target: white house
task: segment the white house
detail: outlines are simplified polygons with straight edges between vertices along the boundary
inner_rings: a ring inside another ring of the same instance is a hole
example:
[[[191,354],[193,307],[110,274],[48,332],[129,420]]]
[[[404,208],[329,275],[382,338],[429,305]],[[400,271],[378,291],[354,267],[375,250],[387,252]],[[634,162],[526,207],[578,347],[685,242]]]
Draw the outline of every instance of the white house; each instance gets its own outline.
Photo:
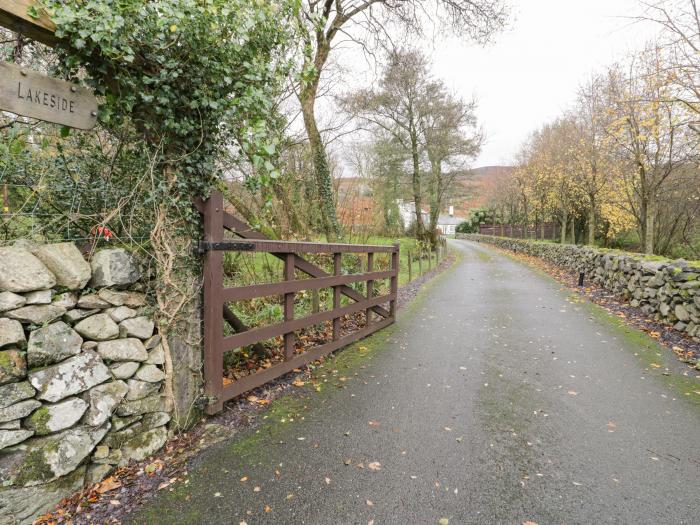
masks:
[[[448,214],[440,214],[438,218],[438,223],[437,227],[439,232],[440,232],[444,235],[452,235],[456,233],[456,227],[463,222],[465,219],[454,215],[454,206],[449,206]]]
[[[397,199],[397,205],[402,225],[406,229],[410,228],[416,220],[415,206],[415,202],[407,202],[401,199]],[[422,211],[423,222],[426,223],[429,221],[429,213],[425,211]]]
[[[456,233],[456,227],[466,219],[454,215],[454,206],[450,206],[447,214],[440,214],[438,218],[438,223],[437,227],[439,232],[445,235],[452,235]],[[397,203],[403,227],[407,229],[414,223],[416,218],[415,213],[415,203],[398,200]],[[428,225],[430,218],[428,212],[424,211],[422,213],[424,224]]]

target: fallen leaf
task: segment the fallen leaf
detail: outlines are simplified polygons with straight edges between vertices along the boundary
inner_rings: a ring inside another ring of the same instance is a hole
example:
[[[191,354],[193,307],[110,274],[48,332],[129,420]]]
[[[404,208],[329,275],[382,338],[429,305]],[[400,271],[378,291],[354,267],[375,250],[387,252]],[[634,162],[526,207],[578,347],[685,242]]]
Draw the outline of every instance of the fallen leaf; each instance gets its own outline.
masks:
[[[305,382],[300,379],[296,379],[296,380],[292,382],[292,385],[296,387],[301,387],[305,385]]]
[[[118,506],[122,504],[121,503],[119,500],[110,500],[110,502],[109,503],[114,506]]]
[[[370,507],[374,506],[373,502],[370,500],[366,500],[366,502],[367,506],[371,506]]]
[[[571,390],[567,392],[567,393],[572,396],[576,396],[579,394],[575,391]]]
[[[242,476],[244,477],[240,478],[241,483],[242,482],[246,482],[248,480],[248,476]]]
[[[378,462],[372,462],[368,464],[368,468],[373,471],[376,471],[381,470],[381,464]]]
[[[214,492],[214,497],[222,497],[222,494],[220,492],[216,492],[215,494]]]
[[[261,491],[261,487],[259,486],[255,486],[253,490],[255,492],[259,492]]]
[[[326,477],[325,479],[325,483],[328,484],[330,484],[331,480],[330,478]]]
[[[656,369],[661,368],[661,365],[660,365],[656,363],[651,363],[649,366],[652,368]]]
[[[438,521],[438,525],[449,525],[449,519],[447,518],[442,518]]]
[[[267,513],[271,512],[271,509],[269,505],[265,505],[264,510],[265,513]]]
[[[369,425],[373,427],[379,427],[381,423],[377,421],[371,420],[370,422],[369,420]]]
[[[101,482],[96,490],[99,494],[103,494],[109,491],[113,490],[122,486],[121,482],[117,481],[114,477],[110,476]]]

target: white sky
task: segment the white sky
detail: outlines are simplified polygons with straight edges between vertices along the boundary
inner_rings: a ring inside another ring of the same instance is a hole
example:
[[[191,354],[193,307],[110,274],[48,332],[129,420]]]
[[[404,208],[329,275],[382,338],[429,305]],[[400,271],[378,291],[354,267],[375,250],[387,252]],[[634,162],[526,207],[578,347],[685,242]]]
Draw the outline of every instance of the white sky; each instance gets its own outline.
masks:
[[[443,80],[456,92],[469,99],[473,94],[479,102],[478,115],[487,133],[487,143],[474,166],[481,166],[511,163],[516,152],[529,133],[543,123],[558,116],[573,101],[578,86],[592,73],[637,49],[654,36],[655,27],[632,22],[628,17],[640,14],[641,8],[636,0],[509,0],[516,17],[508,33],[497,35],[495,44],[482,48],[452,40],[437,45],[433,54],[435,75]]]

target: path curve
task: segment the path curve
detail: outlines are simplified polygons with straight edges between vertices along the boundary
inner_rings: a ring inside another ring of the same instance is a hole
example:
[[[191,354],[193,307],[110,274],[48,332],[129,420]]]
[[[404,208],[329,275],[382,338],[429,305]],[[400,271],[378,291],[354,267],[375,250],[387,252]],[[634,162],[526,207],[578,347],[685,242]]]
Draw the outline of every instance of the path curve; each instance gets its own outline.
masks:
[[[133,523],[288,524],[435,524],[446,517],[450,524],[593,523],[697,523],[700,480],[700,413],[682,366],[645,339],[612,325],[590,305],[574,303],[555,281],[484,246],[462,241],[452,242],[463,257],[406,310],[393,330],[374,337],[385,346],[360,368],[350,371],[344,388],[328,388],[321,394],[311,394],[295,420],[262,427],[258,433],[214,447],[201,455],[190,470],[190,481],[171,492],[164,491],[132,519]],[[671,375],[661,375],[667,365]]]

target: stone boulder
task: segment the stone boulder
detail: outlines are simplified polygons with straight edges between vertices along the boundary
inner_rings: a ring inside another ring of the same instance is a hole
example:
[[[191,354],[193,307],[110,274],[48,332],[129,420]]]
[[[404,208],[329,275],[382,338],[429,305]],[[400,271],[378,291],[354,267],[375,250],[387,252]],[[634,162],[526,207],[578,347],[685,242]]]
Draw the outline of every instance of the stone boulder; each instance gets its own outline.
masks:
[[[135,337],[144,340],[150,338],[153,334],[154,326],[154,321],[144,315],[139,317],[130,318],[121,322],[119,326],[123,329],[127,337]]]
[[[26,339],[22,325],[19,321],[5,318],[0,318],[0,348],[11,347],[9,346],[22,348],[26,347]]]
[[[131,308],[136,308],[146,305],[146,300],[145,295],[142,293],[130,291],[118,291],[107,288],[103,288],[98,292],[98,296],[105,301],[114,306],[125,306]]]
[[[125,362],[118,362],[110,365],[110,370],[115,379],[128,379],[132,377],[138,369],[141,363],[130,361]]]
[[[96,309],[102,309],[110,307],[110,303],[105,301],[95,294],[88,294],[80,297],[76,307],[89,310]]]
[[[146,414],[154,412],[169,412],[171,408],[171,403],[165,398],[158,394],[156,394],[143,399],[135,401],[123,401],[117,408],[116,415],[121,417]]]
[[[26,353],[17,349],[8,349],[10,350],[0,351],[0,385],[13,382],[19,381],[26,377],[27,371],[27,364]]]
[[[16,403],[1,409],[0,410],[0,423],[2,423],[19,419],[26,417],[42,405],[40,402],[34,399],[29,399]]]
[[[37,398],[51,402],[56,402],[67,397],[80,393],[112,378],[108,368],[97,354],[91,351],[86,351],[58,364],[37,371],[29,372],[29,382],[39,391]]]
[[[76,427],[48,436],[30,439],[19,445],[6,449],[0,459],[0,482],[5,485],[10,484],[21,486],[34,486],[49,482],[73,472],[89,455],[109,430],[109,422],[100,427]]]
[[[25,381],[20,383],[10,383],[0,387],[0,410],[23,400],[33,398],[36,392],[29,382]]]
[[[53,305],[63,307],[69,310],[75,307],[79,298],[75,292],[64,292],[55,297],[52,302]]]
[[[106,310],[106,312],[116,323],[120,323],[123,321],[137,316],[138,312],[135,310],[125,306],[121,306],[112,308]]]
[[[123,400],[129,389],[124,381],[115,381],[97,386],[89,390],[83,397],[89,403],[89,407],[83,421],[86,425],[93,426],[100,426],[108,420],[119,403]]]
[[[679,304],[677,305],[676,305],[674,309],[674,313],[678,320],[683,321],[681,322],[686,322],[690,321],[690,315],[687,310],[683,305]]]
[[[132,460],[141,461],[161,449],[167,440],[167,429],[163,426],[161,426],[135,436],[123,444],[121,448],[122,454],[122,464]]]
[[[90,310],[77,308],[68,311],[67,313],[63,315],[63,320],[68,323],[74,324],[82,320],[87,318],[100,312],[100,309],[92,309]]]
[[[156,347],[149,351],[149,357],[145,364],[163,365],[165,362],[165,355],[163,347],[160,343]]]
[[[75,493],[83,488],[83,482],[85,475],[85,466],[78,468],[72,473],[56,481],[32,487],[12,487],[0,489],[0,513],[7,523],[14,525],[31,525],[37,516],[58,503],[62,499]]]
[[[56,305],[50,304],[48,305],[33,305],[27,306],[14,310],[5,313],[6,316],[24,323],[28,323],[38,325],[54,321],[66,313],[66,308]]]
[[[100,288],[112,286],[128,286],[138,281],[140,277],[140,272],[132,254],[121,248],[107,249],[97,252],[93,257],[91,263],[92,273],[91,286],[95,288]]]
[[[51,304],[52,300],[53,289],[48,290],[42,290],[26,293],[24,296],[26,300],[26,305],[47,304]]]
[[[0,293],[0,313],[10,310],[16,309],[21,307],[26,304],[26,299],[22,296],[9,291],[5,291]]]
[[[26,249],[13,247],[0,248],[0,290],[14,292],[27,292],[52,288],[56,283],[56,278],[41,261]]]
[[[142,381],[133,379],[128,379],[128,392],[125,398],[130,401],[140,400],[158,392],[161,383],[155,383]]]
[[[165,375],[163,371],[155,365],[149,364],[143,364],[136,373],[134,377],[138,380],[153,383],[157,383],[162,381],[165,379]]]
[[[101,313],[94,315],[83,320],[76,324],[74,328],[81,335],[87,339],[98,341],[102,341],[114,339],[119,336],[119,326],[112,320],[108,314]]]
[[[97,351],[103,359],[110,361],[137,361],[142,362],[148,360],[148,353],[143,344],[139,339],[131,338],[100,342],[98,345]]]
[[[90,265],[83,257],[81,253],[77,248],[74,243],[58,243],[40,246],[34,253],[37,258],[48,268],[55,277],[58,285],[62,286],[71,290],[83,289],[91,277],[91,269]]]
[[[30,430],[24,430],[20,429],[18,430],[0,430],[0,450],[17,444],[22,442],[32,436],[34,432]]]
[[[67,399],[55,404],[47,404],[38,409],[29,416],[24,422],[24,426],[29,429],[34,431],[37,436],[46,435],[63,430],[72,426],[79,421],[89,406],[84,400],[75,397]]]
[[[83,341],[79,334],[68,325],[61,320],[38,329],[30,333],[27,351],[28,363],[31,368],[42,367],[56,363],[80,353]]]

